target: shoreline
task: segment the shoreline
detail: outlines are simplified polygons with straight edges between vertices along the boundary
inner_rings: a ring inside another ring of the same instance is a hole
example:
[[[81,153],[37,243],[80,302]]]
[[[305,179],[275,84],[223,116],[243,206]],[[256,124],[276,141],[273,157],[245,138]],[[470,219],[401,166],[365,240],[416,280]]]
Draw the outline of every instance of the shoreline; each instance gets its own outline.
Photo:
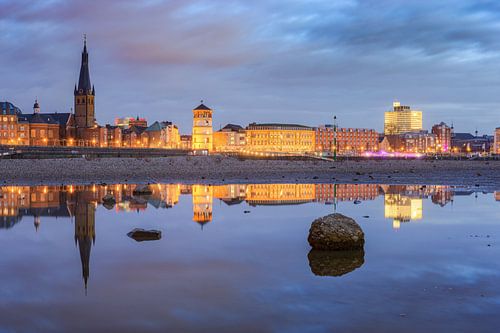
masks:
[[[107,183],[187,183],[219,184],[240,183],[335,183],[431,185],[446,185],[464,187],[472,187],[477,190],[500,191],[500,161],[417,160],[382,160],[344,161],[331,162],[323,161],[257,160],[241,160],[237,158],[217,156],[174,156],[158,158],[99,158],[87,160],[82,158],[28,160],[30,159],[10,159],[0,160],[0,186],[11,185],[57,185]]]
[[[187,183],[219,184],[240,183],[316,183],[430,185],[446,185],[464,187],[473,187],[479,190],[500,190],[500,161],[413,160],[374,160],[329,162],[325,161],[255,160],[242,160],[232,157],[210,156],[175,156],[158,158],[106,158],[86,159],[82,158],[29,160],[25,159],[0,160],[1,176],[0,185],[55,185],[113,183]]]

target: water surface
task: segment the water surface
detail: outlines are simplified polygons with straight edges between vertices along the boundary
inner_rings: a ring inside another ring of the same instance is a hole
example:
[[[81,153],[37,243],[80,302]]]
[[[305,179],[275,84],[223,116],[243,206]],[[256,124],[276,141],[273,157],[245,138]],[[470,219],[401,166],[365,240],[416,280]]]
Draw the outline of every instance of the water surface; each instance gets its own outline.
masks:
[[[135,185],[36,187],[0,187],[0,240],[3,250],[0,260],[0,332],[89,332],[93,331],[256,332],[496,332],[499,324],[500,302],[500,193],[475,193],[471,189],[442,186],[413,186],[322,184],[260,184],[211,186],[205,185],[153,184],[150,195],[134,195]],[[350,216],[359,222],[365,233],[366,244],[362,252],[332,254],[310,252],[306,237],[312,220],[335,211]],[[135,227],[162,230],[160,241],[137,242],[125,235]],[[106,193],[114,196],[116,204],[102,203]]]

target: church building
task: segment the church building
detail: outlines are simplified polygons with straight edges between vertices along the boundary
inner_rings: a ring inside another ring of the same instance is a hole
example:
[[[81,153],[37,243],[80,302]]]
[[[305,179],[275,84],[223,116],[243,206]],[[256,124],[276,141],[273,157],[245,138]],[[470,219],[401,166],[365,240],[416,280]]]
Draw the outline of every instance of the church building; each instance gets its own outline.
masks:
[[[103,147],[107,146],[107,137],[106,128],[98,125],[95,116],[95,91],[94,87],[91,83],[89,65],[89,55],[87,49],[86,37],[84,40],[84,46],[82,54],[81,64],[78,85],[75,85],[74,92],[74,111],[76,130],[76,144],[79,146],[92,146]]]

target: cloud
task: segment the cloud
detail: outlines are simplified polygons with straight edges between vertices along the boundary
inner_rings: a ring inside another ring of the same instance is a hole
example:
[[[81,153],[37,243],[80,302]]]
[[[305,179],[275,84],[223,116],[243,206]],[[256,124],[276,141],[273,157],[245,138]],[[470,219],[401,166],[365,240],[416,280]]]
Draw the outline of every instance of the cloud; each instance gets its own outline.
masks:
[[[500,81],[494,73],[499,70],[500,33],[500,6],[494,1],[448,0],[439,1],[395,0],[366,1],[338,0],[242,1],[152,0],[148,1],[116,0],[105,1],[89,0],[49,1],[5,0],[0,2],[0,44],[0,74],[4,81],[0,96],[26,109],[36,94],[47,109],[68,110],[72,103],[72,89],[78,70],[82,33],[88,33],[92,76],[97,89],[97,117],[100,122],[110,122],[114,117],[139,113],[152,120],[167,118],[180,124],[183,131],[188,133],[190,124],[190,109],[202,97],[216,109],[216,123],[262,121],[304,122],[313,125],[328,121],[335,112],[346,126],[371,127],[381,130],[383,113],[395,98],[418,107],[425,105],[424,118],[427,126],[442,120],[461,119],[455,126],[469,132],[476,127],[491,133],[491,122],[500,106],[500,99],[495,92]],[[475,110],[482,116],[467,122],[468,110]],[[453,109],[442,105],[457,105]]]

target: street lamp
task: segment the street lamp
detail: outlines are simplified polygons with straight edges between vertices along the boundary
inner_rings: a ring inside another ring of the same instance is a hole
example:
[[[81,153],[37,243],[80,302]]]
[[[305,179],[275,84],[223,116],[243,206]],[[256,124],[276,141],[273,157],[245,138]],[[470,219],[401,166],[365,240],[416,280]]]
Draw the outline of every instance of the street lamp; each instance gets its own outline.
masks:
[[[334,151],[334,161],[338,160],[337,159],[337,126],[336,115],[334,115],[333,132],[334,130],[334,143],[333,141],[334,147],[333,146]]]

